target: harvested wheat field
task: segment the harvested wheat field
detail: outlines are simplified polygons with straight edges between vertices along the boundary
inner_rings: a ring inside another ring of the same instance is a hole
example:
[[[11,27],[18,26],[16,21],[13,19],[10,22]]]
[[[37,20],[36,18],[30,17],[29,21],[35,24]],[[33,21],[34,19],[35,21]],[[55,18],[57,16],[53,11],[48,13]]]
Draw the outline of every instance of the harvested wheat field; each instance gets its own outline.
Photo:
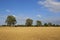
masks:
[[[60,40],[60,27],[0,27],[0,40]]]

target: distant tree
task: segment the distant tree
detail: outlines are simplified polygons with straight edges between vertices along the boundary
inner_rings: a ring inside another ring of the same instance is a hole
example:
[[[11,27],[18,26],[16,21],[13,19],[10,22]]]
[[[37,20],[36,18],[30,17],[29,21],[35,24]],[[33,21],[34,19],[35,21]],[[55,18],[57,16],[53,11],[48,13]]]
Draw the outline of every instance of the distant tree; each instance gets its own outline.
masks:
[[[54,23],[52,26],[56,26]]]
[[[54,25],[57,27],[60,27],[60,25],[58,24]]]
[[[52,26],[52,23],[50,22],[49,21],[48,26]]]
[[[7,17],[7,18],[5,22],[6,23],[8,24],[6,25],[12,26],[13,25],[14,26],[17,22],[15,17],[11,15],[10,15],[8,16]]]
[[[28,26],[32,26],[33,22],[33,20],[31,19],[26,19],[26,21],[25,25]]]
[[[48,26],[48,24],[46,23],[44,23],[44,26]]]
[[[38,20],[36,22],[36,26],[41,26],[42,24],[42,22]]]

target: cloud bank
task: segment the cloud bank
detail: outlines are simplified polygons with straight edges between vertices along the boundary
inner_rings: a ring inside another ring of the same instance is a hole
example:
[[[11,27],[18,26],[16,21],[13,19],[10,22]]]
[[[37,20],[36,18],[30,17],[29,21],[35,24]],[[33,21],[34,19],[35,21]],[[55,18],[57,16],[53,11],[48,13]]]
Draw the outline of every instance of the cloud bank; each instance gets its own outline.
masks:
[[[38,1],[38,4],[42,5],[47,8],[51,11],[56,12],[60,12],[60,2],[59,2],[56,0],[46,0],[44,1]]]

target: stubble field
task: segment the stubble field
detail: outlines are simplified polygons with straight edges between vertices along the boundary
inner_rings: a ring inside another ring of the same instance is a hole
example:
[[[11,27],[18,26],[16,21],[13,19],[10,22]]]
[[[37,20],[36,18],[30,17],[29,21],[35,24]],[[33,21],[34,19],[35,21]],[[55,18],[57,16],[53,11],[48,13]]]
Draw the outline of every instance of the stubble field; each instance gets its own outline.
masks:
[[[0,40],[60,40],[60,27],[0,27]]]

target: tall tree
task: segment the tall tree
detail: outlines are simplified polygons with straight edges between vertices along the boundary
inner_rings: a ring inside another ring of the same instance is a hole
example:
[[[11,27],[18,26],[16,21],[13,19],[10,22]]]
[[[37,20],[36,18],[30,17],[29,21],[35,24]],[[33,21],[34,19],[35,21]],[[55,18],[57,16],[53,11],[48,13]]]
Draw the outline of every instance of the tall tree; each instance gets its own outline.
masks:
[[[50,22],[49,21],[48,26],[52,26],[52,23]]]
[[[26,21],[25,25],[28,26],[32,26],[33,22],[33,20],[31,19],[26,19]]]
[[[14,26],[17,22],[15,17],[11,15],[7,16],[7,18],[5,22],[8,24],[6,25],[12,26],[13,25]]]
[[[44,26],[48,26],[48,24],[46,23],[44,23]]]
[[[57,26],[54,24],[52,24],[52,26]]]
[[[37,19],[36,24],[37,26],[41,26],[42,24],[42,22],[38,20]]]

